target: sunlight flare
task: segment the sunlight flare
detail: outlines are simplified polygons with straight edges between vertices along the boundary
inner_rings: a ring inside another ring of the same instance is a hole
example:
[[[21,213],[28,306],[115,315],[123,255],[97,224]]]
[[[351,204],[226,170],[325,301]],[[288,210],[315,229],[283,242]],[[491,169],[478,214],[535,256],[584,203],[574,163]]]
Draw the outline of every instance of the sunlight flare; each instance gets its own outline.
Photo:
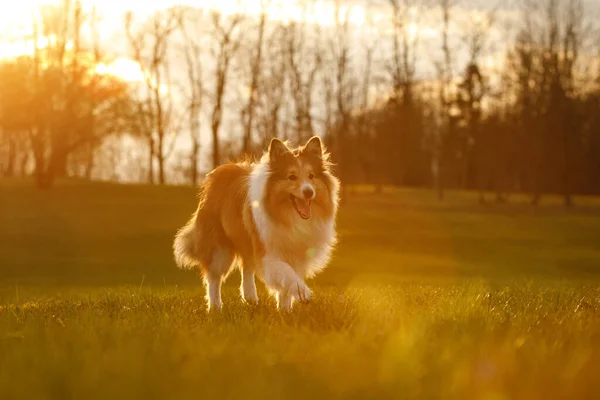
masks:
[[[125,58],[118,58],[113,61],[108,63],[99,63],[94,70],[99,74],[104,75],[111,75],[119,78],[127,82],[139,82],[144,80],[145,75],[140,65],[135,61]]]

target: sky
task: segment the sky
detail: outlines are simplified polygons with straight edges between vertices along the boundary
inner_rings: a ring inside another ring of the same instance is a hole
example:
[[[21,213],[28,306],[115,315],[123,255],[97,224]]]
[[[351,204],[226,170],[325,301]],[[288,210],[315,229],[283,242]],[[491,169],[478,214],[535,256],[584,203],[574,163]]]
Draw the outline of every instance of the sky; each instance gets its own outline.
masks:
[[[133,0],[82,0],[84,8],[91,10],[94,6],[101,17],[100,29],[103,42],[108,44],[103,50],[108,53],[118,56],[126,56],[126,47],[123,35],[123,16],[126,11],[132,10],[140,20],[154,11],[177,4],[188,5],[230,13],[239,10],[252,15],[258,15],[265,0],[149,0],[145,1]],[[518,18],[517,4],[520,0],[457,0],[458,7],[454,10],[454,17],[457,22],[455,29],[485,15],[488,10],[495,9],[496,23],[492,30],[490,43],[495,43],[495,47],[490,46],[487,50],[486,63],[490,64],[497,61],[497,54],[502,53],[509,31],[509,22]],[[37,6],[45,4],[55,4],[58,0],[28,0],[8,1],[0,1],[0,58],[10,57],[32,51],[32,43],[22,40],[23,35],[31,32],[31,14]],[[409,34],[420,38],[421,44],[418,73],[425,77],[432,74],[433,49],[439,41],[439,11],[431,7],[437,0],[417,0],[407,29]],[[348,15],[352,24],[363,37],[376,34],[385,42],[385,34],[390,28],[390,10],[388,0],[343,0],[339,3],[348,10]],[[302,14],[301,0],[268,0],[269,4],[268,13],[271,19],[284,22],[300,18]],[[325,27],[333,25],[335,20],[335,8],[333,0],[315,0],[314,9],[308,13],[307,20]],[[135,75],[135,68],[120,59],[110,70],[122,74],[125,79],[132,79]],[[600,18],[600,0],[583,0],[588,11]],[[457,41],[458,33],[452,37]],[[460,47],[460,43],[456,43],[456,47]]]
[[[262,0],[152,0],[148,1],[130,0],[109,1],[103,0],[83,0],[84,8],[90,9],[94,6],[102,17],[101,27],[104,34],[109,35],[122,32],[122,20],[124,12],[131,10],[140,17],[151,14],[155,10],[178,4],[198,6],[207,9],[215,9],[225,13],[240,10],[248,14],[256,15],[260,12]],[[32,11],[38,5],[54,3],[58,0],[20,0],[16,2],[0,1],[0,36],[9,40],[3,40],[3,45],[0,49],[0,57],[18,53],[20,44],[15,42],[11,48],[9,42],[19,37],[24,33],[31,30],[30,18]],[[388,20],[389,8],[386,0],[358,1],[341,1],[342,7],[347,8],[350,21],[355,26],[360,26],[366,23],[369,16],[374,25],[380,26]],[[298,0],[269,0],[268,13],[271,19],[281,21],[287,21],[299,18],[302,14],[302,8]],[[333,26],[335,19],[335,9],[334,2],[329,0],[317,0],[312,11],[308,13],[306,19],[312,23],[317,23],[323,26]],[[411,25],[410,30],[415,33],[420,29],[423,34],[432,34],[433,27],[427,26],[427,22],[423,21],[423,26]],[[477,2],[482,0],[464,0],[478,7]]]

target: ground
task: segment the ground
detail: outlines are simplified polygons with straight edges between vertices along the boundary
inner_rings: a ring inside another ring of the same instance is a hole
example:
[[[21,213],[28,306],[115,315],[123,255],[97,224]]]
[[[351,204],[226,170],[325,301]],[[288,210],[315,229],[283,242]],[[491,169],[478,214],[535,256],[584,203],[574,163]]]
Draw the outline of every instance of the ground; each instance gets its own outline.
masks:
[[[282,316],[259,284],[260,306],[243,305],[238,294],[239,275],[233,274],[224,291],[224,313],[207,314],[199,279],[195,274],[178,271],[173,264],[170,246],[175,230],[187,220],[196,205],[193,188],[64,184],[49,192],[37,191],[24,182],[0,183],[0,399],[71,398],[205,398],[218,395],[225,398],[439,398],[508,399],[593,398],[600,394],[600,199],[578,198],[575,209],[566,210],[552,197],[540,208],[529,207],[523,198],[512,196],[510,204],[480,206],[474,194],[454,192],[441,204],[430,191],[390,190],[376,196],[363,187],[345,197],[339,220],[340,246],[327,272],[308,284],[314,289],[314,301]]]

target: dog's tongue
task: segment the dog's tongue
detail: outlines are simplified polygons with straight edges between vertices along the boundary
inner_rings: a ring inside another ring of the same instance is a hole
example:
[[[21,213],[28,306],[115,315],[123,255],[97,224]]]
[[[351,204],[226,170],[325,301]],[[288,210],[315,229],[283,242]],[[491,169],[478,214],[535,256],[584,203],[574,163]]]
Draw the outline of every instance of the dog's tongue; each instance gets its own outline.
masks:
[[[294,197],[296,208],[298,212],[303,219],[307,219],[310,218],[311,214],[311,207],[310,200],[295,198]]]

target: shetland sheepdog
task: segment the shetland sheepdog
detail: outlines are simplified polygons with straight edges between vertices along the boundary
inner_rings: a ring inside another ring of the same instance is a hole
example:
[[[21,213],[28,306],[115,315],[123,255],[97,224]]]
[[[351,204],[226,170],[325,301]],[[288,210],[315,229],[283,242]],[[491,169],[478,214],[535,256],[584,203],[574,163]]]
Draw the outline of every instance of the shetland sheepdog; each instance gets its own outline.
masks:
[[[176,235],[173,247],[175,259],[181,269],[199,268],[206,284],[208,309],[222,309],[221,285],[236,264],[241,271],[242,279],[240,291],[244,302],[256,304],[258,299],[255,283],[255,275],[264,282],[270,293],[276,296],[278,309],[291,310],[294,301],[309,303],[313,294],[304,282],[325,268],[336,241],[335,220],[338,207],[339,180],[332,174],[329,156],[320,139],[314,136],[303,147],[291,148],[278,139],[272,139],[267,150],[258,163],[231,163],[217,167],[207,175],[201,187],[199,205],[191,219]]]

